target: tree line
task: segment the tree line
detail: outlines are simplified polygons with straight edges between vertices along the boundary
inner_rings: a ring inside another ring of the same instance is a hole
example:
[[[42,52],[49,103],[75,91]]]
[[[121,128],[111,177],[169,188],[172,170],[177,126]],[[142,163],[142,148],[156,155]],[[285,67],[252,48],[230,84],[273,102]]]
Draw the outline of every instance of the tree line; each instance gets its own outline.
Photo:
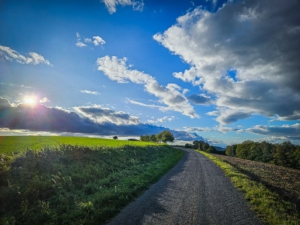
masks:
[[[146,142],[165,142],[163,143],[169,142],[173,142],[175,139],[173,135],[170,131],[165,130],[161,132],[160,133],[155,135],[156,134],[140,136],[140,140]]]
[[[220,151],[216,151],[218,150],[213,146],[212,146],[207,143],[203,141],[199,141],[195,140],[197,141],[193,141],[193,144],[188,144],[190,143],[185,144],[185,148],[189,148],[196,149],[202,151],[204,151],[208,153],[221,154],[222,154],[224,153]]]
[[[300,146],[293,145],[290,141],[286,141],[280,144],[272,144],[265,141],[261,142],[261,143],[248,140],[238,144],[227,146],[225,152],[226,155],[260,162],[269,163],[276,165],[288,167],[298,169],[300,169]]]

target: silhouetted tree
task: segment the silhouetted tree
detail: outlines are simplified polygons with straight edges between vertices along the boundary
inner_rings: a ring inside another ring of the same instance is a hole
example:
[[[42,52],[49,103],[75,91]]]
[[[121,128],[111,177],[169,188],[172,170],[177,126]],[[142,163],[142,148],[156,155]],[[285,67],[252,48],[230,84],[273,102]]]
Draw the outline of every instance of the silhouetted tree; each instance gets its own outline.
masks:
[[[113,139],[115,139],[115,140],[119,138],[116,136],[114,136]]]

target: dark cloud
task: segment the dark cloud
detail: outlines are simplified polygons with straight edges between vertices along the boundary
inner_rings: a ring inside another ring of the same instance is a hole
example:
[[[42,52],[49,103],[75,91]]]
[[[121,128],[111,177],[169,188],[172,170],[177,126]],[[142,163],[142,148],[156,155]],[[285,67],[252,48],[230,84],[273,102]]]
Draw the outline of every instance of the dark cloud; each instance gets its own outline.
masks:
[[[76,111],[84,116],[89,118],[99,123],[104,123],[108,122],[119,125],[124,124],[122,125],[135,124],[140,124],[139,118],[134,116],[130,116],[130,115],[126,113],[121,111],[117,111],[100,106],[96,105],[98,106],[78,107],[73,107]]]
[[[5,128],[23,130],[37,131],[60,132],[81,133],[86,134],[107,135],[135,136],[156,134],[164,130],[170,130],[174,135],[177,140],[190,140],[201,139],[202,137],[182,131],[176,131],[163,127],[147,124],[138,123],[138,124],[124,124],[119,125],[108,121],[97,122],[92,117],[96,117],[98,121],[101,115],[115,116],[116,120],[131,120],[132,116],[112,110],[100,108],[99,106],[95,108],[89,107],[77,107],[77,110],[81,110],[91,117],[89,118],[80,116],[76,113],[57,108],[51,108],[40,104],[33,106],[21,104],[15,107],[10,105],[6,99],[0,98],[0,105],[4,106],[0,108],[0,128]]]
[[[283,137],[293,140],[300,140],[300,124],[298,123],[297,123],[293,125],[275,126],[270,126],[272,127],[260,125],[255,126],[252,128],[247,129],[244,131],[256,134],[259,134],[272,136]]]
[[[211,103],[211,98],[202,94],[194,94],[187,97],[191,102],[193,102],[195,104],[207,104]]]
[[[220,115],[216,120],[222,124],[227,124],[235,122],[241,119],[249,118],[251,115],[252,114],[247,112],[231,111],[226,111]]]

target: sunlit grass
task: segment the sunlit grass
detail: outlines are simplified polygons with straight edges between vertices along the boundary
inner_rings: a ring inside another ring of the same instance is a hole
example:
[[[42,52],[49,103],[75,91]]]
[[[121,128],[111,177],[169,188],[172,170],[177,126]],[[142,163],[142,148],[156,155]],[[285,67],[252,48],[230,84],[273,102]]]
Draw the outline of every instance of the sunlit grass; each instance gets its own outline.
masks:
[[[80,137],[64,136],[0,136],[0,153],[19,152],[25,151],[26,149],[37,150],[41,149],[44,147],[57,147],[62,144],[78,145],[82,145],[90,147],[99,146],[114,147],[118,147],[126,145],[135,146],[142,146],[157,145],[157,144],[150,142],[131,141],[123,140],[118,140],[99,138]]]
[[[300,224],[299,214],[296,209],[296,205],[288,201],[285,201],[281,196],[274,192],[270,190],[265,186],[259,182],[252,179],[247,175],[243,173],[230,164],[225,162],[210,154],[201,151],[197,151],[211,159],[215,163],[224,171],[226,176],[230,178],[234,186],[243,192],[245,199],[249,201],[250,206],[252,210],[256,212],[259,218],[265,222],[272,225],[296,225]]]

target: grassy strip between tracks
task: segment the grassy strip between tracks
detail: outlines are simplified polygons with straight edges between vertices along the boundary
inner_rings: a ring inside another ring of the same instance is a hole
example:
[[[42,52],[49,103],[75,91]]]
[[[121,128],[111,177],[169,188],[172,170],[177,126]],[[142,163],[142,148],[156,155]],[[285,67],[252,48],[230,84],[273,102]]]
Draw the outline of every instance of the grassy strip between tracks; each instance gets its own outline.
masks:
[[[51,148],[47,148],[37,151],[30,150],[22,152],[17,155],[5,154],[0,154],[0,224],[103,224],[118,213],[122,208],[141,194],[177,163],[183,157],[183,151],[166,146],[122,146],[114,148],[106,147],[92,147],[65,145]]]
[[[259,218],[264,222],[271,225],[296,225],[300,224],[299,213],[297,212],[296,205],[288,201],[283,200],[281,196],[267,188],[266,186],[259,182],[252,179],[247,174],[243,173],[233,166],[210,154],[201,151],[197,151],[199,152],[207,157],[215,163],[224,171],[226,176],[230,178],[235,187],[244,193],[245,199],[249,201],[251,209],[256,212]]]

